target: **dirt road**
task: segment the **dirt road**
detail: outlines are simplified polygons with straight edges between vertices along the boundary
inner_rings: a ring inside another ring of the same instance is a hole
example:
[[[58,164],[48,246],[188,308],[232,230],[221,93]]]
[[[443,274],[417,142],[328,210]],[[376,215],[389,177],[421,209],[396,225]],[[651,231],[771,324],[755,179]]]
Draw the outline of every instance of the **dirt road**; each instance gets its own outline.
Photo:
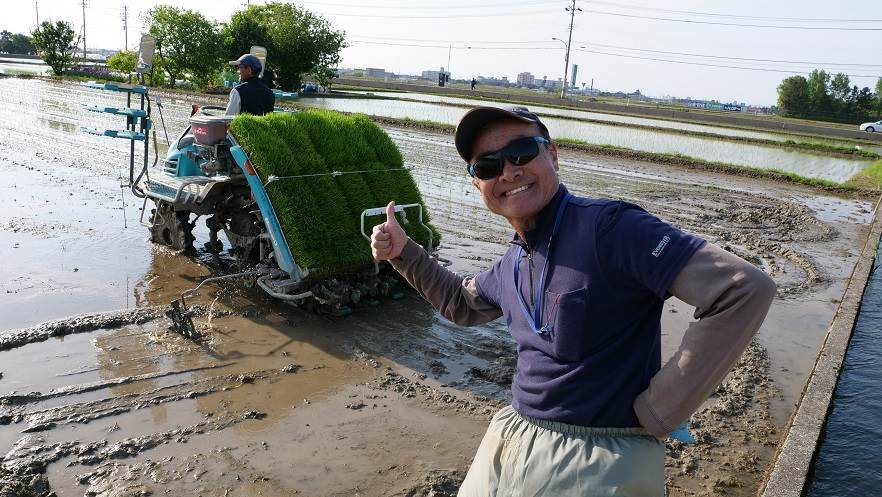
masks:
[[[269,299],[256,290],[232,284],[203,291],[198,325],[207,338],[196,343],[168,332],[161,307],[213,271],[210,255],[200,254],[201,263],[152,246],[138,220],[141,203],[119,189],[120,175],[127,177],[125,142],[79,134],[79,125],[118,127],[118,121],[83,111],[79,102],[106,105],[115,96],[66,84],[0,78],[0,416],[0,495],[115,496],[158,495],[453,496],[491,415],[507,401],[515,350],[502,322],[466,329],[447,323],[411,292],[341,319],[311,315]],[[870,218],[871,201],[823,196],[803,187],[686,171],[682,169],[564,151],[561,158],[561,178],[576,194],[623,198],[739,254],[771,273],[781,292],[758,337],[733,374],[694,418],[695,446],[669,445],[668,477],[671,495],[753,495],[842,294]],[[458,160],[450,136],[400,128],[387,128],[413,171],[444,240],[440,253],[462,274],[481,270],[505,250],[510,231],[503,220],[485,213]],[[663,356],[672,354],[693,310],[673,298],[666,305],[663,322]],[[190,102],[165,100],[164,117],[170,137],[183,128]],[[207,232],[197,231],[197,245],[207,240]]]

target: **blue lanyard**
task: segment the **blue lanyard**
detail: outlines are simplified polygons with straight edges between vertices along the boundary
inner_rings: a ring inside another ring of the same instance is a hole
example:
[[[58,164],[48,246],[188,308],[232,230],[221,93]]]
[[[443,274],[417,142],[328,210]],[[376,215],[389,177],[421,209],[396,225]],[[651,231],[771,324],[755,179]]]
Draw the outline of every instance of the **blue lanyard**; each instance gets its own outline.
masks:
[[[549,239],[548,247],[545,262],[540,277],[539,283],[534,300],[534,311],[531,316],[528,306],[520,290],[519,283],[519,269],[520,261],[523,255],[523,247],[519,247],[514,263],[513,280],[514,278],[514,290],[517,295],[523,312],[533,332],[540,335],[553,330],[553,323],[546,323],[542,324],[541,314],[542,312],[546,274],[549,263],[552,256],[553,246],[559,230],[562,218],[570,199],[573,196],[568,192],[562,200],[557,211],[552,233]]]

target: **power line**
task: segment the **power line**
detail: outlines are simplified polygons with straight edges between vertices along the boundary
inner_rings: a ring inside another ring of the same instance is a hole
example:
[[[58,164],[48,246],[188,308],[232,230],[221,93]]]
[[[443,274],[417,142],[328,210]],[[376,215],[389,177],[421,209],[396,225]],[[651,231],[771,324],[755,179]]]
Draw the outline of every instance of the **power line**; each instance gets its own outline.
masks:
[[[628,54],[624,54],[585,49],[574,48],[571,50],[582,52],[618,57],[688,65],[768,72],[791,74],[810,74],[810,71],[781,68],[772,68],[741,66],[693,61],[685,61],[643,56]],[[453,46],[457,49],[488,50],[542,51],[553,50],[561,50],[561,48],[553,47],[493,47],[471,46]],[[419,48],[449,48],[449,45],[430,45],[371,41],[367,40],[352,40],[356,43],[372,44]],[[874,75],[848,74],[849,77],[858,78],[878,78]]]
[[[472,14],[450,15],[416,15],[412,16],[406,15],[399,16],[393,15],[375,15],[348,13],[342,13],[324,12],[323,14],[329,16],[355,17],[366,18],[403,19],[442,19],[465,18],[476,18],[495,17],[516,16],[540,14],[558,12],[557,8],[552,10],[523,11],[519,12],[502,12],[490,14]]]
[[[525,50],[536,51],[561,50],[556,47],[497,47],[475,46],[459,46],[447,44],[441,45],[412,44],[404,43],[382,42],[365,40],[350,39],[351,42],[358,43],[394,46],[422,48],[446,48],[461,49],[484,50]]]
[[[358,38],[363,38],[379,40],[416,42],[430,45],[395,43],[385,43],[394,46],[408,46],[417,47],[424,46],[428,48],[445,48],[451,43],[464,45],[453,48],[470,48],[478,50],[489,49],[503,49],[503,47],[497,47],[481,46],[481,44],[496,45],[533,45],[522,49],[533,50],[561,50],[557,47],[535,47],[536,44],[551,44],[552,40],[528,40],[520,41],[498,40],[448,40],[387,37],[356,34],[353,39]],[[613,49],[652,53],[657,54],[697,57],[755,62],[761,62],[795,64],[810,66],[837,66],[871,68],[882,67],[882,64],[872,64],[789,60],[752,58],[731,56],[702,54],[696,53],[646,49],[596,43],[589,41],[576,41],[576,44]],[[384,44],[374,41],[358,40],[363,43]],[[434,43],[444,43],[444,45],[431,45]],[[511,49],[520,49],[523,47],[515,47]]]
[[[514,41],[480,40],[431,40],[406,38],[388,37],[365,35],[358,34],[353,36],[361,38],[370,38],[383,40],[404,41],[424,42],[431,43],[471,43],[478,44],[482,43],[495,44],[525,44],[548,43],[550,42],[546,40]]]
[[[566,95],[567,79],[567,74],[569,67],[570,52],[572,40],[572,35],[574,24],[574,18],[576,11],[582,12],[582,9],[576,7],[576,0],[572,0],[572,6],[565,9],[570,13],[569,33],[566,45],[565,65],[563,77],[563,83],[561,89],[560,98],[564,99]]]
[[[764,62],[777,63],[798,64],[820,66],[835,66],[858,67],[872,68],[873,67],[882,67],[882,64],[841,63],[835,62],[822,62],[802,61],[771,59],[749,58],[741,57],[700,54],[685,52],[667,51],[618,46],[583,41],[578,43],[591,46],[615,49],[664,54],[718,59],[737,60],[755,62]]]
[[[585,49],[573,49],[584,52],[619,57],[644,60],[656,61],[690,65],[736,69],[792,74],[810,74],[810,72],[804,71],[780,69],[752,67],[726,65],[722,64],[715,64],[692,61],[684,61],[647,57],[625,54],[621,54]],[[849,77],[856,78],[876,78],[879,76],[873,75],[858,75],[848,74]]]
[[[125,3],[123,6],[123,11],[122,15],[124,35],[125,37],[125,50],[128,51],[128,45],[127,41],[128,37],[128,28],[127,24],[128,16],[128,11],[127,6]]]
[[[82,0],[81,3],[82,7],[83,23],[82,27],[83,37],[83,60],[85,61],[87,57],[86,49],[86,15],[85,17],[86,0]]]
[[[321,2],[312,2],[308,1],[300,3],[327,6],[351,8],[382,9],[409,10],[448,10],[451,8],[465,8],[508,7],[515,6],[519,7],[534,6],[546,6],[552,4],[558,4],[560,0],[543,1],[529,0],[522,3],[512,0],[505,2],[498,3],[478,4],[471,3],[467,4],[453,5],[446,4],[442,6],[410,5],[384,5],[362,4],[348,4]]]
[[[805,18],[783,17],[752,16],[748,15],[725,14],[708,12],[666,9],[611,2],[590,0],[586,3],[610,6],[643,11],[651,11],[669,13],[728,18],[761,20],[766,21],[818,22],[832,22],[855,23],[882,22],[882,19],[847,19],[825,18]]]
[[[858,27],[841,27],[819,26],[793,26],[758,24],[736,23],[727,23],[723,22],[694,20],[674,18],[646,16],[585,9],[586,12],[604,15],[650,20],[674,22],[693,24],[701,24],[725,26],[742,27],[770,28],[779,29],[812,30],[828,30],[851,31],[882,31],[882,27],[878,28]]]

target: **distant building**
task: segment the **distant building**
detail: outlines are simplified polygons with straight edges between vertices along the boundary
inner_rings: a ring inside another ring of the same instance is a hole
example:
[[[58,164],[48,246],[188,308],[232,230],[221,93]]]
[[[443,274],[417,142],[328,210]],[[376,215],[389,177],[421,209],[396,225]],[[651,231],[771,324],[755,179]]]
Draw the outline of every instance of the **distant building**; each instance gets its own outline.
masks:
[[[576,82],[578,66],[577,64],[573,64],[571,70],[571,74],[569,84],[570,87],[574,87],[576,86]]]
[[[483,85],[496,86],[510,86],[510,83],[507,77],[498,78],[496,77],[489,77],[479,76],[476,78],[479,83]]]
[[[517,75],[517,84],[520,86],[531,86],[535,85],[535,79],[533,75],[529,72],[522,72]]]
[[[365,76],[370,77],[384,78],[391,75],[381,68],[365,68],[364,73]]]
[[[563,87],[563,82],[561,77],[556,80],[549,80],[544,75],[540,86],[545,89],[550,91],[554,91],[559,90]]]
[[[421,79],[437,82],[439,81],[439,76],[442,74],[447,74],[449,78],[450,72],[445,71],[444,67],[441,67],[440,70],[428,70],[422,71],[420,78]]]

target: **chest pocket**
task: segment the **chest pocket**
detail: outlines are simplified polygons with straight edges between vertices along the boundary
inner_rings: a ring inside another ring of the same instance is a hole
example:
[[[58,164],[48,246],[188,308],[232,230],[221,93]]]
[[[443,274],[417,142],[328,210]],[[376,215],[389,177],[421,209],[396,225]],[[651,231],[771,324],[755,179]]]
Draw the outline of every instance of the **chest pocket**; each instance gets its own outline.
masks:
[[[593,335],[590,324],[591,320],[589,299],[590,295],[588,288],[584,288],[563,293],[546,291],[544,315],[548,317],[546,322],[554,324],[546,339],[551,342],[551,353],[560,360],[571,362],[580,360],[586,356],[593,341]]]

